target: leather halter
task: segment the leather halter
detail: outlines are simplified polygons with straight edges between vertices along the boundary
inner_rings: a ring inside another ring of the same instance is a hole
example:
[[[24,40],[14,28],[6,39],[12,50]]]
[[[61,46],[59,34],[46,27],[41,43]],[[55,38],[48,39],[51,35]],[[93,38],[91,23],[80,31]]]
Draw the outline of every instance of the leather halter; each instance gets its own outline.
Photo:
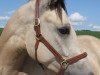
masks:
[[[57,60],[58,62],[59,64],[60,62],[61,67],[58,73],[56,74],[59,75],[64,75],[64,71],[66,70],[69,65],[71,65],[84,58],[87,56],[87,53],[85,52],[81,54],[74,57],[68,59],[64,59],[57,51],[57,50],[52,47],[54,46],[51,46],[49,42],[42,36],[40,28],[40,24],[39,13],[39,6],[40,0],[36,0],[35,11],[35,22],[34,29],[36,33],[36,37],[35,50],[35,55],[36,59],[38,62],[39,63],[37,56],[37,50],[40,42],[44,44],[48,49],[49,50],[50,50],[52,54],[53,52],[53,54]]]

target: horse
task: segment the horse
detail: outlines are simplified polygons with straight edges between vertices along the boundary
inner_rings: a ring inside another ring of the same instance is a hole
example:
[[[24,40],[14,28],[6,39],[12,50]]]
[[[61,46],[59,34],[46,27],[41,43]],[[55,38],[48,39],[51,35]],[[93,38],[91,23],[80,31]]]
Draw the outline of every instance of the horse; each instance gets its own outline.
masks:
[[[71,65],[67,66],[67,70],[66,68],[65,73],[67,75],[100,75],[100,40],[92,36],[85,36],[87,35],[81,36],[77,36],[74,29],[71,24],[69,19],[68,18],[68,14],[66,14],[64,0],[41,0],[39,6],[40,4],[39,9],[40,14],[39,16],[40,22],[41,26],[40,24],[41,33],[45,39],[49,42],[63,58],[67,59],[75,56],[78,55],[83,52],[87,52],[88,56],[85,58]],[[8,22],[3,31],[0,37],[0,75],[45,75],[42,73],[44,73],[41,68],[36,62],[36,53],[35,49],[36,39],[39,39],[36,37],[36,33],[34,29],[35,22],[34,24],[35,18],[35,4],[37,0],[29,0],[29,2],[24,5],[17,10]],[[61,66],[54,55],[48,49],[44,44],[40,42],[38,48],[37,53],[37,57],[38,61],[44,65],[47,69],[49,71],[46,71],[50,73],[53,75],[58,72]]]

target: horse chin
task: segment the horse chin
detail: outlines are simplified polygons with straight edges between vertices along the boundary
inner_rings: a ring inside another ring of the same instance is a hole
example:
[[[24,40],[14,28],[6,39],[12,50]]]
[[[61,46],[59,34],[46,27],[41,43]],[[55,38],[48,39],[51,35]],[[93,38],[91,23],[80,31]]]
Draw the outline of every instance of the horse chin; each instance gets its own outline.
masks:
[[[70,69],[72,70],[66,70],[65,75],[93,75],[95,74],[91,71],[86,70],[88,71],[85,70],[80,70],[74,69],[76,70]]]
[[[90,64],[87,64],[84,60],[84,64],[83,61],[79,61],[79,62],[71,65],[66,69],[65,74],[66,75],[94,75],[92,68],[88,65]]]
[[[86,66],[86,65],[81,66],[79,65],[76,66],[76,63],[75,65],[71,65],[66,69],[64,74],[67,75],[94,75],[93,71],[89,68],[87,67]],[[60,67],[61,67],[57,61],[54,61],[50,63],[47,67],[49,69],[57,73],[59,72]],[[78,64],[79,64],[79,63],[78,62]]]
[[[69,71],[64,74],[69,75],[95,75],[93,74],[95,73],[91,72],[85,73],[87,72],[81,73],[83,72],[77,73],[73,73]]]

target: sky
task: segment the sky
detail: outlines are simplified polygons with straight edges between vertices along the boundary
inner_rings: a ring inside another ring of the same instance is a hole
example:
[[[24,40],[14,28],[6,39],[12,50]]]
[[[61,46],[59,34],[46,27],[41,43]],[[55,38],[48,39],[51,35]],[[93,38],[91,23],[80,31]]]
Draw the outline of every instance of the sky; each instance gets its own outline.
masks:
[[[76,30],[89,30],[100,31],[100,8],[99,10],[100,6],[100,0],[65,0],[65,2],[68,14],[70,20],[72,25],[73,25]],[[23,5],[29,1],[27,0],[0,0],[0,27],[4,27],[9,19],[10,19],[11,15],[13,15],[16,10]]]

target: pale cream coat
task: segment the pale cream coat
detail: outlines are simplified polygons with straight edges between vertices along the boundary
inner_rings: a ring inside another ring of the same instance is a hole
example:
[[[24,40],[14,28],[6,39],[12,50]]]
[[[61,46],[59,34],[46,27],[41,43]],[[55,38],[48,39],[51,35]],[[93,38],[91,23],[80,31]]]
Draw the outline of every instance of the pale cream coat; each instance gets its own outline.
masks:
[[[28,3],[23,6],[17,11],[15,13],[12,17],[8,22],[1,35],[0,40],[0,75],[42,75],[42,74],[44,75],[44,73],[40,67],[34,62],[35,58],[35,52],[34,47],[36,39],[35,37],[34,24],[34,14],[35,8],[34,10],[35,0],[30,0]],[[66,15],[64,11],[63,12],[63,17],[62,23],[59,18],[56,14],[55,10],[52,11],[45,8],[48,1],[51,1],[49,0],[43,0],[40,5],[40,9],[41,15],[40,13],[41,26],[41,30],[42,34],[55,49],[63,56],[73,57],[85,51],[88,53],[88,57],[68,67],[68,68],[66,71],[66,75],[92,75],[93,72],[94,74],[95,75],[100,75],[100,40],[94,37],[90,36],[79,36],[77,37],[73,28],[70,24],[69,26],[70,21],[68,20],[68,16]],[[43,64],[49,69],[53,71],[55,71],[51,73],[55,74],[53,73],[58,71],[60,67],[60,66],[55,59],[54,55],[41,43],[40,44],[38,50],[38,57],[39,61]],[[68,35],[60,35],[57,29],[65,26],[71,27],[70,28],[70,34]]]

